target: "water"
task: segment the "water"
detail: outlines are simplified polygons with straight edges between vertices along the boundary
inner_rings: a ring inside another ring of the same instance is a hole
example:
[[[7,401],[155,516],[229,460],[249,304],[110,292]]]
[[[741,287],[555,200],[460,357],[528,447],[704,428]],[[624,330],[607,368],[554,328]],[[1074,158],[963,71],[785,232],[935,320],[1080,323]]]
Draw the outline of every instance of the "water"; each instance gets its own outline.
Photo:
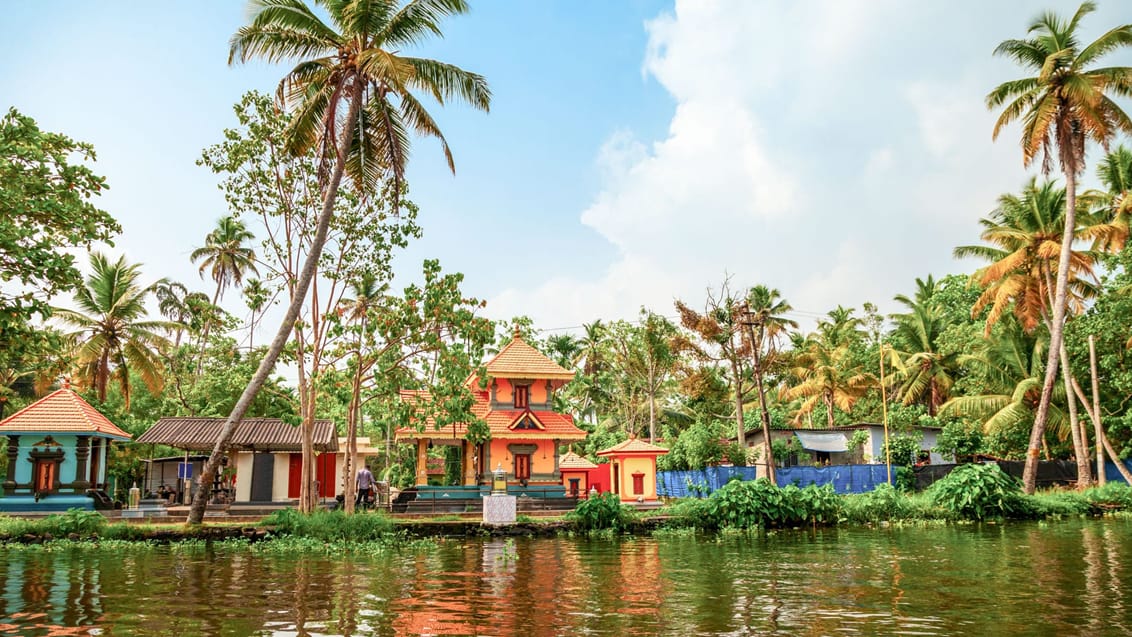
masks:
[[[747,635],[1132,635],[1132,520],[1084,520],[1037,524],[802,531],[746,536],[641,538],[612,541],[558,539],[445,541],[435,550],[373,556],[273,555],[248,550],[80,549],[49,551],[14,548],[0,553],[0,635]]]

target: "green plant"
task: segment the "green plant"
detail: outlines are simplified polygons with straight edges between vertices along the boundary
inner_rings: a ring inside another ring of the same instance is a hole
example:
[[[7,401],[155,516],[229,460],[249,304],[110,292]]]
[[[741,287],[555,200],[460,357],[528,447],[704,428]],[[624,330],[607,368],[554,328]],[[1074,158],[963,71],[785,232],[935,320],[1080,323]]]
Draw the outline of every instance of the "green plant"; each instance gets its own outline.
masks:
[[[42,532],[58,536],[66,536],[72,534],[87,535],[98,534],[108,525],[105,517],[97,512],[80,509],[68,509],[65,513],[50,515],[42,521],[40,528]]]
[[[567,514],[566,518],[574,523],[579,530],[590,531],[609,529],[615,532],[625,531],[637,518],[636,511],[621,504],[618,496],[610,492],[606,492],[580,501],[574,511]]]
[[[1124,483],[1116,482],[1108,482],[1105,486],[1089,489],[1083,495],[1093,508],[1099,512],[1118,510],[1132,510],[1132,487]]]
[[[929,491],[932,501],[954,515],[966,519],[982,520],[992,518],[1024,517],[1034,512],[1022,496],[1020,483],[1000,469],[997,464],[969,464],[957,467],[945,477],[933,485]]]
[[[266,517],[264,523],[273,526],[276,532],[280,534],[326,541],[342,540],[356,542],[375,541],[383,539],[392,533],[392,524],[384,515],[372,513],[348,515],[341,511],[318,511],[308,514],[303,514],[294,509],[281,509]]]

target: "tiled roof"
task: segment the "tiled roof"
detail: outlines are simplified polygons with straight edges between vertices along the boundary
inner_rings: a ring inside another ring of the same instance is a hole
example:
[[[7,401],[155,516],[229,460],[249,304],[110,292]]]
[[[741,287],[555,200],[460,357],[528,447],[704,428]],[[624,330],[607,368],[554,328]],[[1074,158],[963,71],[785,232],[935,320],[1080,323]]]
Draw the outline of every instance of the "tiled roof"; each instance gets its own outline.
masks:
[[[571,451],[560,457],[559,462],[559,470],[585,470],[597,468],[598,465]]]
[[[573,378],[574,373],[565,369],[528,344],[521,337],[517,336],[490,361],[485,366],[488,375],[493,377],[568,380]]]
[[[62,388],[29,405],[0,422],[0,433],[18,432],[41,433],[84,433],[129,441],[131,435],[121,429],[90,405],[71,389]]]
[[[612,447],[598,451],[596,455],[600,456],[625,455],[642,455],[646,454],[653,455],[660,455],[667,454],[669,450],[646,442],[641,439],[631,438]]]
[[[138,443],[163,444],[190,451],[211,451],[215,445],[226,418],[171,417],[161,419],[137,439]],[[272,452],[298,452],[302,450],[302,432],[300,427],[288,424],[277,418],[247,418],[237,425],[229,446],[233,449]],[[338,451],[336,431],[333,422],[326,420],[315,420],[313,435],[313,447],[317,452]]]
[[[529,412],[544,428],[515,430],[510,428],[520,417],[528,412],[524,410],[491,410],[487,392],[474,392],[476,400],[471,409],[473,414],[486,422],[494,439],[540,439],[583,440],[587,433],[575,426],[572,416],[550,411],[533,410]],[[425,419],[423,431],[418,431],[416,427],[402,427],[397,430],[396,435],[397,440],[408,440],[423,437],[433,439],[462,439],[467,433],[466,423],[449,424],[438,429],[432,416]],[[400,394],[403,401],[412,403],[418,400],[429,400],[428,391],[402,390]]]

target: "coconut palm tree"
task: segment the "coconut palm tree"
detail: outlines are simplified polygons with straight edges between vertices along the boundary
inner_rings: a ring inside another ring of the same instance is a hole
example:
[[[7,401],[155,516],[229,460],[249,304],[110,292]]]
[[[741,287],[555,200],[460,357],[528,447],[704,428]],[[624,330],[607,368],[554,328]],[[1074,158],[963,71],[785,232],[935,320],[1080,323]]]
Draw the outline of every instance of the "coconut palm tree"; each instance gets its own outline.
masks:
[[[581,351],[582,341],[569,334],[564,333],[550,336],[545,343],[552,359],[564,368],[570,369]]]
[[[243,395],[235,405],[202,472],[202,483],[209,484],[235,427],[270,374],[300,312],[323,249],[341,180],[347,172],[360,193],[375,192],[382,176],[392,176],[395,207],[401,191],[410,148],[410,131],[440,140],[450,169],[455,170],[452,155],[438,125],[412,92],[422,91],[442,104],[458,99],[487,112],[492,94],[484,78],[449,64],[399,53],[440,35],[442,19],[469,11],[466,0],[411,0],[403,5],[391,0],[318,0],[331,22],[324,22],[303,0],[252,0],[250,23],[240,28],[230,41],[229,64],[261,59],[271,63],[298,62],[279,84],[276,98],[292,112],[285,141],[288,151],[297,154],[317,151],[325,181],[323,201],[312,243],[294,289],[294,295],[277,333]],[[195,524],[203,519],[204,505],[194,506],[188,520]]]
[[[939,338],[947,326],[940,303],[934,298],[939,289],[938,284],[930,274],[926,280],[916,279],[917,290],[913,299],[901,294],[893,298],[907,308],[909,312],[890,315],[894,325],[890,340],[895,344],[895,378],[899,385],[899,397],[905,405],[920,403],[926,404],[929,415],[935,416],[940,406],[949,399],[959,367],[957,354],[942,354],[939,350]]]
[[[179,347],[184,330],[189,327],[189,322],[192,317],[193,313],[187,301],[189,293],[185,285],[178,282],[163,279],[155,284],[153,291],[158,301],[158,308],[160,313],[171,322],[176,324],[174,347]]]
[[[787,328],[797,329],[798,323],[784,316],[794,308],[783,299],[779,291],[762,285],[756,285],[748,291],[745,308],[745,321],[751,346],[753,362],[753,371],[760,408],[764,440],[768,442],[764,459],[768,480],[775,482],[773,451],[770,444],[770,415],[765,392],[765,376],[775,357],[778,340],[787,332]]]
[[[268,287],[258,278],[250,278],[243,286],[242,292],[246,303],[251,313],[249,324],[249,349],[254,349],[254,334],[257,324],[257,314],[261,313],[268,301],[271,293]],[[261,314],[259,318],[263,318]]]
[[[216,306],[228,287],[241,287],[245,276],[249,271],[258,274],[255,264],[255,254],[253,249],[244,244],[254,239],[254,234],[246,228],[245,224],[232,216],[227,216],[220,219],[216,227],[206,237],[204,246],[193,251],[190,256],[193,262],[201,261],[199,271],[202,278],[208,272],[217,285],[211,303]],[[201,339],[201,352],[198,362],[198,375],[203,363],[203,356],[211,326],[211,321],[205,323]]]
[[[1132,150],[1124,146],[1120,146],[1107,154],[1098,166],[1097,174],[1106,191],[1090,193],[1094,201],[1099,201],[1101,218],[1097,225],[1104,224],[1105,231],[1094,244],[1094,249],[1112,253],[1118,252],[1124,248],[1129,235],[1129,224],[1132,217]]]
[[[828,427],[834,427],[834,408],[849,412],[853,406],[877,382],[872,376],[851,363],[849,343],[832,342],[820,336],[798,342],[803,348],[793,351],[790,373],[795,380],[793,385],[782,390],[781,395],[784,400],[802,400],[796,412],[795,422],[800,424],[802,417],[811,415],[819,403],[825,407]]]
[[[1037,462],[1059,361],[1069,293],[1070,260],[1076,225],[1075,215],[1077,206],[1076,179],[1085,167],[1086,143],[1093,141],[1105,147],[1118,131],[1132,134],[1132,120],[1110,96],[1132,97],[1132,67],[1091,67],[1103,56],[1122,47],[1132,46],[1132,24],[1117,26],[1083,48],[1077,38],[1081,19],[1097,7],[1091,2],[1084,2],[1068,21],[1051,12],[1044,13],[1030,25],[1027,38],[1005,40],[995,50],[995,54],[1008,57],[1036,75],[1001,83],[985,98],[989,109],[1003,108],[991,135],[995,140],[1004,127],[1016,121],[1022,121],[1023,164],[1028,167],[1040,154],[1043,172],[1049,174],[1055,154],[1066,181],[1066,216],[1052,304],[1050,343],[1041,399],[1030,438],[1022,485],[1027,494],[1035,490]]]
[[[159,392],[163,385],[163,368],[158,350],[169,346],[169,341],[161,334],[178,327],[172,322],[146,320],[145,299],[154,286],[144,287],[137,282],[141,272],[137,264],[127,264],[123,256],[113,263],[100,253],[92,253],[90,260],[92,272],[87,278],[85,285],[76,291],[74,301],[78,309],[54,308],[54,317],[75,330],[64,335],[73,345],[77,376],[81,384],[95,388],[99,401],[105,401],[110,380],[117,380],[128,410],[131,395],[130,373],[135,371],[152,392]]]
[[[1027,333],[1018,320],[1010,315],[1001,321],[994,337],[985,339],[976,353],[962,356],[959,362],[975,371],[985,382],[982,394],[953,397],[941,406],[940,414],[968,417],[981,421],[985,432],[992,433],[1014,430],[1032,420],[1040,404],[1044,339],[1037,335]],[[1063,437],[1068,431],[1068,420],[1062,406],[1065,395],[1057,390],[1050,412],[1049,424]]]

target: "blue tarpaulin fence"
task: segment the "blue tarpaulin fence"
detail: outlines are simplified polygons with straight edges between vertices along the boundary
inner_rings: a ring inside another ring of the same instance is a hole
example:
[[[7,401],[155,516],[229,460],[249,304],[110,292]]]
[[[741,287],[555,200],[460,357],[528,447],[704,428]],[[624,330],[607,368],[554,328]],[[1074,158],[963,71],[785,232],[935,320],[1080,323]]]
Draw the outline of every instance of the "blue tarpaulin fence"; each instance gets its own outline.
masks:
[[[821,485],[832,484],[837,493],[861,493],[873,490],[877,484],[886,482],[887,470],[885,465],[868,464],[864,465],[841,465],[822,467],[785,467],[776,469],[777,482],[781,487],[792,484],[802,487],[812,484]],[[754,480],[756,476],[756,467],[710,467],[702,470],[670,471],[658,471],[658,495],[665,497],[688,497],[705,496],[718,489],[732,479]]]

